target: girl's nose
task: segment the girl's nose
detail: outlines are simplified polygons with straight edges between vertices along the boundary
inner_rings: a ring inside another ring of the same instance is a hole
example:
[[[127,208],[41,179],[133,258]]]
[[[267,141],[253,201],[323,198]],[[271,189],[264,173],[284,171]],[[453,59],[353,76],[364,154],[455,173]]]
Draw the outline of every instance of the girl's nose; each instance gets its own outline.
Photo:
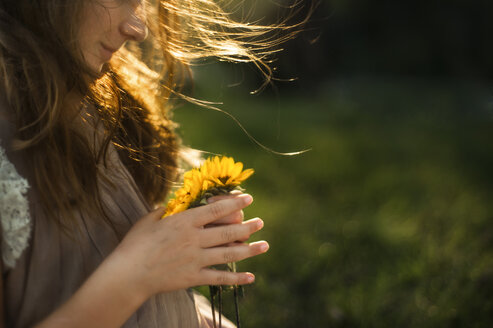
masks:
[[[131,13],[127,20],[123,21],[120,27],[121,33],[127,38],[131,40],[139,42],[144,41],[147,36],[148,32],[144,10],[142,9]]]

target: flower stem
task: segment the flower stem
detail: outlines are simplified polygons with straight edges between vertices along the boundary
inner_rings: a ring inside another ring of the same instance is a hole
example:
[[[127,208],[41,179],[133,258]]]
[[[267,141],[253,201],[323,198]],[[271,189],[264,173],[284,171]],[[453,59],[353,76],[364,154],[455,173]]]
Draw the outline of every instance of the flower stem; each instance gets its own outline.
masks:
[[[211,301],[211,306],[213,322],[213,327],[216,328],[217,328],[216,324],[215,307],[214,302],[215,286],[209,286],[210,295]]]
[[[222,328],[222,288],[223,290],[222,286],[219,286],[218,295],[218,303],[219,313],[219,328]]]
[[[236,318],[236,324],[237,328],[241,328],[240,323],[239,307],[238,300],[238,285],[234,285],[233,289],[234,293],[235,310]]]

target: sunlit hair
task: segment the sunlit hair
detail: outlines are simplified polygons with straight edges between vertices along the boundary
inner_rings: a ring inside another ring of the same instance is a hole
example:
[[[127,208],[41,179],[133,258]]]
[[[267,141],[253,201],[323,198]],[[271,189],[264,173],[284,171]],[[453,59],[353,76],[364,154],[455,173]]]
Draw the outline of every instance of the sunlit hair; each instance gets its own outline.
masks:
[[[163,201],[177,175],[180,143],[173,131],[173,123],[170,119],[170,99],[176,96],[195,101],[179,92],[187,76],[189,65],[199,58],[214,57],[229,61],[254,63],[264,75],[267,84],[272,75],[266,59],[290,34],[273,33],[284,29],[282,24],[267,27],[235,21],[212,0],[169,0],[147,1],[146,5],[148,25],[151,33],[149,40],[141,47],[131,44],[117,52],[111,62],[105,66],[102,76],[95,77],[86,66],[76,43],[81,10],[88,0],[26,0],[8,1],[0,0],[0,87],[6,99],[16,131],[13,148],[25,152],[31,181],[37,189],[43,209],[63,226],[69,223],[74,208],[93,209],[96,213],[105,214],[100,201],[98,174],[101,165],[105,165],[106,152],[111,143],[115,145],[121,159],[133,177],[147,201],[151,204]],[[94,149],[88,139],[73,126],[73,121],[80,111],[80,103],[74,103],[72,99],[82,99],[83,103],[93,106],[104,127],[104,136],[101,147]]]

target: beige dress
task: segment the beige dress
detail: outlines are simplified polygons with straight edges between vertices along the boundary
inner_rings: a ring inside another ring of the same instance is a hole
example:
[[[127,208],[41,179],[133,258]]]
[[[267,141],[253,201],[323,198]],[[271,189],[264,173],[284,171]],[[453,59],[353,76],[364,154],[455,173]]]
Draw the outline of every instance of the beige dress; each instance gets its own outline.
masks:
[[[81,229],[76,233],[77,241],[63,233],[55,223],[41,211],[36,195],[42,191],[27,186],[29,181],[22,153],[11,151],[12,126],[6,120],[0,103],[0,171],[0,198],[0,238],[2,242],[3,290],[4,307],[7,327],[18,328],[30,327],[44,318],[68,299],[98,266],[116,247],[121,237],[129,230],[133,223],[148,212],[150,207],[143,198],[132,177],[120,161],[114,147],[109,150],[109,164],[104,173],[114,185],[107,184],[102,178],[101,191],[103,203],[112,221],[113,228],[102,220],[91,218],[81,209],[75,213]],[[140,327],[144,328],[165,327],[208,327],[211,321],[200,313],[209,309],[203,298],[197,298],[191,291],[181,290],[155,296],[142,305],[129,319],[123,327]]]

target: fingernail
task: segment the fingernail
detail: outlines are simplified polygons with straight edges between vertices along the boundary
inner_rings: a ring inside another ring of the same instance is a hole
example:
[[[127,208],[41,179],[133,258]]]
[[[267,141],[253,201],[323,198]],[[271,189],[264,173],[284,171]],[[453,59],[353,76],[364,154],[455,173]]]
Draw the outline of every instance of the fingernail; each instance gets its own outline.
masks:
[[[243,194],[239,196],[243,201],[245,205],[246,205],[250,204],[253,200],[252,196],[248,194]]]
[[[266,252],[269,248],[269,244],[267,242],[263,242],[260,246],[261,253],[262,252]]]
[[[259,219],[258,218],[257,224],[257,228],[259,229],[263,228],[264,224],[263,220]]]
[[[251,273],[247,273],[248,277],[247,278],[247,282],[249,283],[253,283],[255,280],[255,276]]]

